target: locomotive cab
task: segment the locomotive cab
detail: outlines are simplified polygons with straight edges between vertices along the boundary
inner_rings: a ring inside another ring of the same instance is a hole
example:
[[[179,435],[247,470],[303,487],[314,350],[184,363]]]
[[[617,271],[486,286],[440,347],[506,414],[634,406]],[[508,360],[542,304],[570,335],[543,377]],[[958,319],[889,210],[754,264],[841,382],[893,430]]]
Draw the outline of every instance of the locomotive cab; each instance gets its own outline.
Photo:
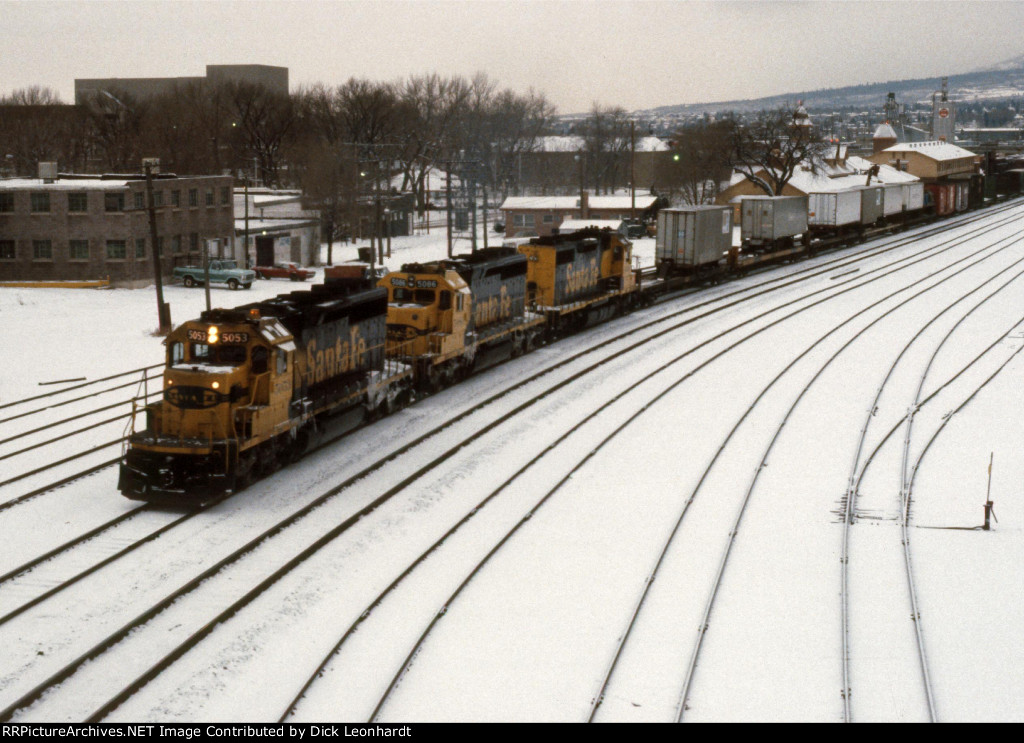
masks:
[[[120,487],[127,496],[159,501],[161,495],[178,497],[185,492],[202,500],[208,494],[234,488],[237,476],[246,477],[257,463],[252,448],[274,436],[282,424],[287,424],[295,385],[295,346],[291,335],[276,318],[260,318],[258,312],[215,310],[174,330],[166,339],[167,357],[163,378],[162,401],[146,406],[146,429],[130,436],[130,448],[121,467]]]
[[[437,264],[403,266],[403,271],[390,273],[380,280],[379,285],[388,291],[387,343],[389,356],[436,357],[439,361],[463,353],[472,310],[472,298],[468,287],[456,271],[444,268]]]

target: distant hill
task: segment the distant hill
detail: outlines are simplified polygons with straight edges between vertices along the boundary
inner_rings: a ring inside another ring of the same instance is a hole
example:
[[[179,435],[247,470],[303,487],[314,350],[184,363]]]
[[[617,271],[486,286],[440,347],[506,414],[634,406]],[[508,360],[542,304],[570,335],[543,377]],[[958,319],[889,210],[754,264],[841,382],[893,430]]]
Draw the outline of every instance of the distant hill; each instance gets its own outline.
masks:
[[[676,115],[698,115],[706,112],[727,111],[747,112],[773,108],[802,99],[807,109],[813,111],[849,109],[878,110],[889,92],[894,92],[898,101],[903,104],[930,103],[932,93],[941,88],[941,77],[933,77],[884,82],[817,90],[799,91],[756,99],[724,101],[700,104],[685,104],[653,108],[634,113],[653,118]],[[948,76],[948,87],[951,99],[964,101],[1001,100],[1024,97],[1024,55],[988,68],[968,73]]]

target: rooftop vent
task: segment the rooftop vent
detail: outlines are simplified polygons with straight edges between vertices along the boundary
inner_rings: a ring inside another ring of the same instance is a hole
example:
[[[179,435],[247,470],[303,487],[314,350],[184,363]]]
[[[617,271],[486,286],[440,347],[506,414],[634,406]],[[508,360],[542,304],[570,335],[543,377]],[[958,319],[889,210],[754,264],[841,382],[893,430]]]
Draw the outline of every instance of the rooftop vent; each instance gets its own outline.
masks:
[[[52,183],[58,178],[58,170],[56,162],[39,162],[38,167],[39,178],[45,183]]]

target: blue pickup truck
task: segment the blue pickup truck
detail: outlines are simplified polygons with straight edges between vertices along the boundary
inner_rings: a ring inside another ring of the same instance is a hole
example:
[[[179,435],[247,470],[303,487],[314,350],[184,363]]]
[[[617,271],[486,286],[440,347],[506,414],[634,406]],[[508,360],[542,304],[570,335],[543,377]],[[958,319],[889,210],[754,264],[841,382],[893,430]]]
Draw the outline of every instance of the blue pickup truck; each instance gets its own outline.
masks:
[[[226,284],[229,289],[234,290],[240,288],[249,289],[256,277],[255,271],[239,268],[235,260],[212,260],[209,264],[209,279],[211,284],[215,283]],[[181,266],[173,268],[173,277],[181,280],[186,288],[204,284],[206,272],[202,266]]]

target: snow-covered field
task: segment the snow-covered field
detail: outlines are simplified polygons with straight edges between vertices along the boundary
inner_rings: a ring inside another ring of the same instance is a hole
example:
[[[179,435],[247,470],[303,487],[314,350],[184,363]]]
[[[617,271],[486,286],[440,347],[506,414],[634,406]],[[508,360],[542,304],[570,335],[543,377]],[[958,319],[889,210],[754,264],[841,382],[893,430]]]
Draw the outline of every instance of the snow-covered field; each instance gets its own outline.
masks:
[[[12,712],[14,720],[84,720],[102,708],[107,720],[163,721],[296,720],[844,720],[960,720],[1024,720],[1023,565],[1024,397],[1018,381],[1024,369],[1024,204],[917,240],[895,236],[666,301],[496,367],[337,442],[192,519],[154,510],[23,575],[0,579],[0,709],[9,707],[82,654],[93,655],[34,704]],[[0,405],[57,388],[38,383],[84,376],[92,379],[160,362],[152,290],[0,290]],[[110,469],[0,511],[0,575],[136,506],[116,493],[116,471]],[[218,561],[367,466],[494,394],[497,398],[354,482],[238,560],[218,568]],[[159,528],[161,535],[28,609],[17,608],[55,583]],[[390,267],[444,255],[444,234],[394,239]],[[207,571],[210,576],[121,639],[93,654],[108,636]],[[264,280],[245,293],[213,288],[214,303],[226,306],[302,287]],[[167,288],[175,322],[195,317],[204,305],[201,289]],[[168,659],[140,691],[107,710],[106,701],[162,658]],[[991,491],[999,522],[980,531],[990,455],[994,462]],[[5,478],[3,440],[29,428],[31,417],[0,423],[0,484]],[[325,543],[272,584],[260,582],[319,538]],[[740,301],[771,277],[800,278],[754,300]],[[376,498],[394,493],[331,539],[324,538]],[[186,652],[175,652],[180,641],[208,623],[207,634]],[[220,620],[223,609],[255,589],[255,600]],[[653,240],[639,240],[635,252],[650,265]],[[335,261],[354,258],[353,246],[335,246]]]

